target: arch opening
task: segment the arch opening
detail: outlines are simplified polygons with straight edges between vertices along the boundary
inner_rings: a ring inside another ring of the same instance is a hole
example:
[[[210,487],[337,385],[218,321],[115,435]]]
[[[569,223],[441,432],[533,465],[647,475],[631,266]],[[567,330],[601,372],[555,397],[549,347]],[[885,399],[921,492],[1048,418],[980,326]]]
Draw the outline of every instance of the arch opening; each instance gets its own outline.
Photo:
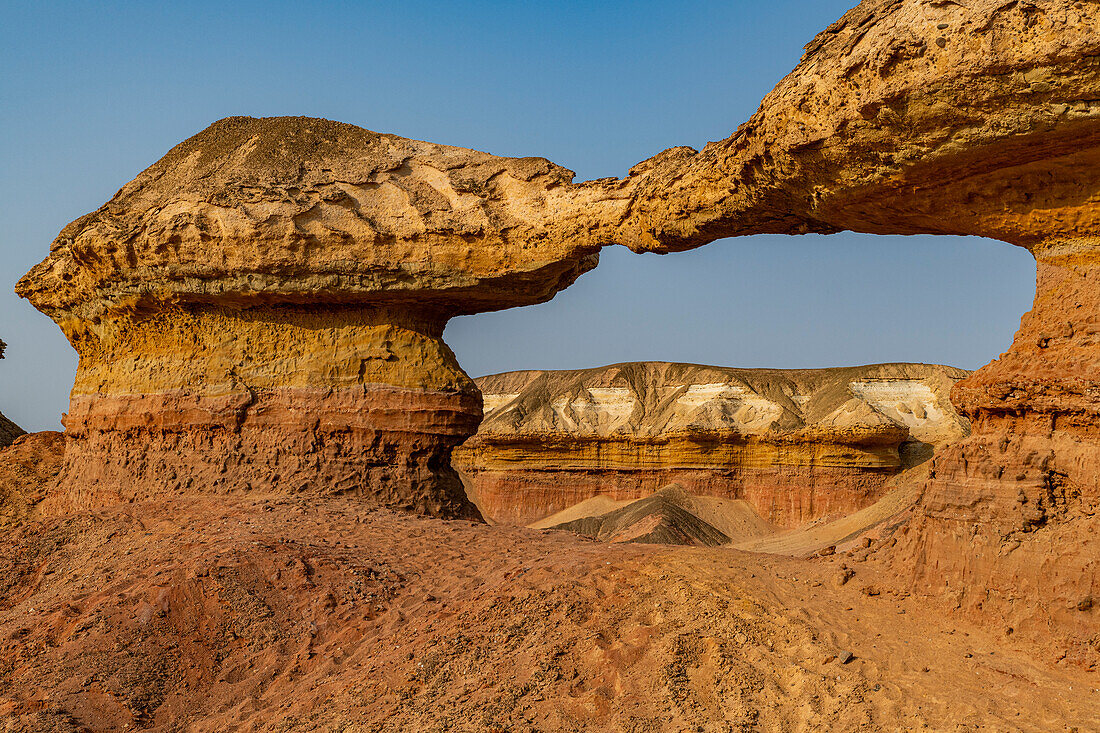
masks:
[[[969,425],[949,402],[953,384],[1006,349],[1034,293],[1034,260],[1026,250],[974,237],[890,236],[844,233],[828,237],[762,235],[721,242],[674,257],[638,257],[619,248],[605,250],[602,265],[548,304],[453,320],[446,337],[465,368],[482,377],[486,417],[478,434],[454,455],[468,491],[490,521],[542,526],[615,510],[674,483],[691,494],[749,503],[731,510],[758,515],[773,531],[836,519],[868,508],[903,484],[910,488],[926,474],[933,450],[965,436]],[[738,528],[766,535],[759,525]]]

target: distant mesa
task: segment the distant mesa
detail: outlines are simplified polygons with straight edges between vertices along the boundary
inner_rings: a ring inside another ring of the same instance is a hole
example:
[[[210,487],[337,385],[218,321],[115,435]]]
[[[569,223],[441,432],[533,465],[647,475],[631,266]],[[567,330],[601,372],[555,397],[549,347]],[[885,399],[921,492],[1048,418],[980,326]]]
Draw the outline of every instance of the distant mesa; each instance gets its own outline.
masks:
[[[543,519],[600,496],[609,501],[642,499],[673,482],[692,495],[743,500],[770,524],[791,528],[820,518],[852,513],[875,503],[898,472],[930,458],[932,449],[963,438],[970,426],[951,406],[949,390],[969,372],[949,367],[919,364],[891,364],[811,370],[744,369],[658,362],[638,362],[574,371],[521,371],[476,379],[484,394],[486,416],[477,435],[455,451],[454,461],[466,483],[468,493],[490,522],[545,526]]]

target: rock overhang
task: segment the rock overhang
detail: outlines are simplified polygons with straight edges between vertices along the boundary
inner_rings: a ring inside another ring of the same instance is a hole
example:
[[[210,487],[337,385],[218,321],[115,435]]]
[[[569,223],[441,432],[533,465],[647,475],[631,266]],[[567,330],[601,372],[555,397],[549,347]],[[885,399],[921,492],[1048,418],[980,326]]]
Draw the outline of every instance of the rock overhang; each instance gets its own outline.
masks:
[[[985,236],[1031,248],[1055,237],[1075,238],[1084,230],[1097,232],[1094,203],[1100,194],[1100,24],[1094,4],[1050,0],[1022,3],[981,0],[964,3],[929,3],[912,0],[876,0],[861,3],[808,44],[802,62],[765,97],[757,113],[727,140],[710,143],[699,153],[681,147],[645,163],[621,240],[640,251],[680,251],[723,237],[760,233],[830,233],[844,229],[881,234],[956,234]]]
[[[289,304],[415,305],[447,316],[543,302],[598,263],[598,249],[612,240],[601,218],[606,210],[625,208],[625,197],[608,186],[570,185],[573,173],[542,158],[508,158],[372,132],[352,125],[313,118],[234,118],[222,119],[176,147],[122,189],[106,205],[66,226],[52,244],[49,257],[19,281],[16,292],[46,312],[88,321],[112,312],[144,308],[156,303]]]
[[[226,492],[275,491],[366,494],[389,506],[448,516],[476,516],[449,464],[450,450],[475,431],[481,416],[480,395],[441,338],[450,317],[545,301],[597,263],[599,248],[611,240],[606,218],[626,205],[625,195],[612,183],[571,185],[573,173],[542,158],[509,158],[382,134],[319,118],[236,118],[222,120],[180,144],[121,189],[108,203],[64,228],[45,259],[20,281],[16,291],[57,322],[81,357],[65,423],[70,443],[62,480],[70,484],[71,507],[192,490]]]
[[[65,228],[45,262],[20,282],[19,292],[59,322],[85,360],[73,398],[124,393],[132,373],[112,371],[114,363],[143,364],[143,344],[176,333],[156,348],[162,355],[189,341],[188,327],[208,342],[228,345],[231,359],[208,360],[209,348],[193,347],[189,358],[210,363],[209,373],[196,375],[165,362],[155,372],[171,375],[159,394],[227,389],[247,419],[274,385],[284,391],[279,409],[298,403],[279,381],[296,370],[301,352],[337,354],[330,369],[318,358],[306,381],[318,389],[412,389],[419,397],[385,410],[456,415],[448,427],[431,418],[407,434],[425,435],[441,428],[449,445],[481,418],[476,389],[439,338],[449,316],[545,301],[594,265],[600,247],[618,242],[638,251],[665,252],[693,248],[722,237],[760,233],[838,232],[966,234],[992,237],[1030,248],[1040,261],[1044,294],[1020,338],[1043,344],[1037,357],[1025,343],[956,391],[969,415],[1006,413],[1005,385],[1041,386],[1028,369],[1061,360],[1074,369],[1093,361],[1086,323],[1096,306],[1088,292],[1097,241],[1100,192],[1100,15],[1092,2],[978,0],[964,4],[898,0],[866,0],[811,42],[800,65],[766,97],[758,112],[731,137],[702,149],[672,148],[632,168],[628,177],[573,184],[571,173],[542,159],[502,158],[305,118],[228,118],[178,146],[100,209]],[[247,325],[250,343],[281,343],[274,370],[255,372],[253,356],[224,335]],[[1067,303],[1054,292],[1070,292],[1077,303],[1070,336],[1049,335],[1044,324]],[[246,324],[290,320],[302,344]],[[1073,375],[1061,380],[1073,411],[1091,382]],[[429,475],[449,459],[444,445],[411,473]],[[416,403],[430,393],[458,401]],[[349,408],[342,402],[330,406],[336,416]]]

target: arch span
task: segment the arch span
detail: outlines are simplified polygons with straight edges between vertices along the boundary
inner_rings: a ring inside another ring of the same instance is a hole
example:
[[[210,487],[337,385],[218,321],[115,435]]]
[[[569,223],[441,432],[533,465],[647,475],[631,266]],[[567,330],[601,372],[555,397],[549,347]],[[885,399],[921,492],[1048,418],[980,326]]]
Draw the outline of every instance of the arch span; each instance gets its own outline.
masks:
[[[1030,249],[1039,267],[1035,302],[1009,352],[959,385],[952,398],[977,426],[971,437],[940,456],[898,559],[917,583],[961,582],[960,602],[987,608],[1029,595],[1020,612],[1039,621],[1053,617],[1078,630],[1094,629],[1095,553],[1089,546],[1100,489],[1097,270],[1100,258],[1100,15],[1096,2],[866,0],[815,38],[798,66],[731,137],[698,150],[675,147],[635,166],[626,178],[573,184],[571,173],[540,158],[506,159],[305,118],[225,119],[177,147],[100,208],[63,229],[47,258],[21,281],[17,291],[57,321],[80,354],[64,473],[71,505],[189,490],[248,491],[260,480],[271,491],[363,493],[383,503],[446,516],[471,515],[449,463],[450,449],[477,428],[481,397],[440,338],[449,317],[547,300],[594,264],[600,247],[620,242],[637,251],[672,252],[747,233],[979,234]]]
[[[967,608],[995,610],[1015,626],[1056,624],[1083,639],[1096,632],[1091,598],[1100,591],[1094,567],[1099,558],[1092,543],[1100,494],[1100,385],[1095,378],[1100,361],[1100,278],[1100,14],[1096,5],[1053,1],[1024,3],[980,2],[931,4],[909,0],[877,0],[863,2],[811,41],[800,65],[765,98],[758,112],[731,137],[701,150],[673,149],[635,168],[638,178],[624,230],[634,249],[667,252],[695,247],[719,237],[760,232],[826,232],[844,229],[884,234],[940,233],[981,235],[1028,248],[1037,262],[1036,296],[1008,352],[954,387],[951,400],[974,422],[973,435],[938,455],[915,517],[900,540],[891,560],[921,589],[948,590]]]

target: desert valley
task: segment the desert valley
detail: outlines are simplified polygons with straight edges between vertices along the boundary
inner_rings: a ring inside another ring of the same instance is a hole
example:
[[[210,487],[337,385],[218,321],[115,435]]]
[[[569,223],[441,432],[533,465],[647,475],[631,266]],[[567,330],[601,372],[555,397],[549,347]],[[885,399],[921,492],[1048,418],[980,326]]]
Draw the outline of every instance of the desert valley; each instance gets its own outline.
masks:
[[[637,164],[623,177],[574,182],[574,173],[543,158],[507,158],[310,117],[226,117],[178,144],[99,208],[66,226],[15,290],[59,327],[80,358],[62,432],[27,433],[0,414],[0,718],[6,731],[979,731],[1100,731],[1100,94],[1100,5],[1094,0],[865,0],[811,40],[800,63],[728,138],[700,149],[673,147]],[[916,362],[763,370],[661,361],[468,376],[442,337],[451,318],[546,302],[598,265],[602,247],[671,256],[731,236],[844,232],[977,235],[1029,250],[1036,262],[1035,298],[1008,351],[976,371]]]

